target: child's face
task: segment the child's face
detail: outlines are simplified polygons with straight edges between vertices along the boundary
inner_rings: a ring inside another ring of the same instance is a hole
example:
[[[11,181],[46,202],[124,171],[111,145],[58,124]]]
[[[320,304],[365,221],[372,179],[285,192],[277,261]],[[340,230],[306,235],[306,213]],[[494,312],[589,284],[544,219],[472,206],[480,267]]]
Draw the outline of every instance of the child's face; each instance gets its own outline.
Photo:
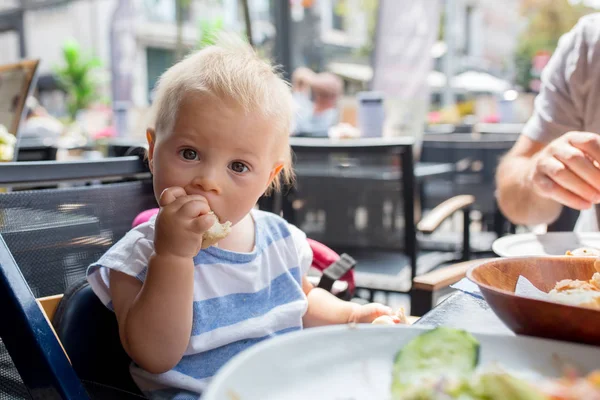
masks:
[[[153,174],[155,194],[158,198],[164,189],[174,186],[183,187],[188,194],[199,194],[206,198],[211,208],[222,222],[230,221],[234,224],[238,222],[247,214],[282,168],[279,135],[275,130],[274,125],[255,113],[245,113],[235,105],[213,99],[209,99],[191,95],[183,99],[172,132],[162,132],[154,137],[150,144],[150,161]]]

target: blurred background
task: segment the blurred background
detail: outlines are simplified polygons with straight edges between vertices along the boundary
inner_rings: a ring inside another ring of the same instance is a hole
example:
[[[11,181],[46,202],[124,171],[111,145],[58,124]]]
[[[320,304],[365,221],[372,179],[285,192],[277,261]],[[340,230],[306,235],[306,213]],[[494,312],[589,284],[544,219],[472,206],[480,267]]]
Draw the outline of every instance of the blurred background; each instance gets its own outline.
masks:
[[[414,1],[369,0],[0,0],[0,64],[9,64],[22,59],[39,59],[37,86],[26,104],[39,118],[22,128],[22,139],[43,134],[47,142],[53,136],[64,147],[94,143],[107,137],[126,137],[143,139],[156,80],[167,68],[190,52],[212,43],[215,33],[223,30],[236,32],[247,37],[261,55],[281,65],[287,79],[302,66],[315,73],[329,72],[318,79],[308,99],[315,101],[331,95],[335,100],[323,107],[332,107],[336,112],[325,121],[300,116],[294,133],[307,136],[346,135],[411,135],[419,137],[426,132],[453,128],[470,132],[479,124],[522,124],[531,115],[533,99],[539,87],[540,73],[548,61],[561,35],[569,30],[581,16],[596,11],[600,1],[548,0],[426,0]],[[331,128],[342,123],[342,128],[332,133]]]
[[[279,65],[283,77],[289,81],[298,110],[291,131],[297,181],[280,194],[259,200],[260,208],[279,213],[313,239],[356,259],[356,275],[341,292],[351,298],[355,291],[364,300],[377,300],[420,316],[443,298],[434,293],[454,282],[444,278],[444,285],[433,284],[428,273],[456,262],[493,255],[494,240],[515,232],[571,231],[579,212],[567,208],[553,225],[515,226],[505,218],[496,201],[495,173],[500,158],[511,149],[532,113],[541,77],[560,39],[582,16],[600,11],[600,0],[0,0],[0,161],[49,161],[70,174],[74,159],[96,171],[104,171],[118,157],[143,154],[156,82],[163,72],[186,55],[213,44],[220,31],[238,34],[257,50],[258,55]],[[17,190],[22,181],[4,174]],[[128,218],[116,213],[115,220],[129,225]],[[90,261],[81,260],[79,273],[83,274]],[[136,192],[129,203],[136,205],[141,196]],[[427,285],[413,286],[419,276]],[[423,291],[409,298],[413,288]],[[0,219],[0,232],[8,226]],[[16,196],[15,209],[23,207]]]

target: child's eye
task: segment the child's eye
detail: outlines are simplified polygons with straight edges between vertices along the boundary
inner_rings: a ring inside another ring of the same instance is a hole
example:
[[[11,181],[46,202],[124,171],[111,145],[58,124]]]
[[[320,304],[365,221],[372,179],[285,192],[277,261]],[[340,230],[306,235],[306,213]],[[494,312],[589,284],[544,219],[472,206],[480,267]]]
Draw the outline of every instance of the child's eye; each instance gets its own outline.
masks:
[[[186,160],[196,160],[198,159],[198,155],[196,151],[188,148],[189,149],[184,149],[179,151],[180,156]]]
[[[230,165],[230,169],[237,173],[243,173],[248,171],[249,169],[244,163],[240,162],[232,162]]]

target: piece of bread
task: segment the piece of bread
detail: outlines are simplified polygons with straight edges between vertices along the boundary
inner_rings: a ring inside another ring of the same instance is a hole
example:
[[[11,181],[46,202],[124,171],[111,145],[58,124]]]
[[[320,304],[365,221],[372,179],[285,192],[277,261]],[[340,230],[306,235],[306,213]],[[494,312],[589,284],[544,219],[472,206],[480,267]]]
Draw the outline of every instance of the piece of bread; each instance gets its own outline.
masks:
[[[381,316],[372,321],[372,324],[379,325],[377,324],[386,325],[395,325],[396,323],[393,318],[392,316],[384,315],[382,316]]]
[[[232,222],[228,221],[222,224],[219,221],[218,217],[212,211],[209,213],[215,216],[215,223],[211,227],[211,228],[204,233],[201,248],[205,249],[216,244],[218,242],[224,238],[230,233],[231,229],[231,223]]]

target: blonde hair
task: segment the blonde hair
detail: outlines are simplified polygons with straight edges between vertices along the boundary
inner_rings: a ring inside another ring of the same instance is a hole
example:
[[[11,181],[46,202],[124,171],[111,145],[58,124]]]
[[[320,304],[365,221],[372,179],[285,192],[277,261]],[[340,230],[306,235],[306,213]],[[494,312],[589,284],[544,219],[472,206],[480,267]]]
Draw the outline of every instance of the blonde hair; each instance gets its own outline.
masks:
[[[151,126],[158,135],[163,132],[169,132],[173,129],[180,105],[186,95],[195,94],[214,96],[221,100],[232,101],[239,105],[245,113],[258,112],[261,116],[274,122],[277,131],[281,136],[282,144],[281,148],[284,166],[281,172],[274,180],[269,190],[273,189],[279,190],[282,184],[292,184],[294,177],[289,139],[294,109],[293,100],[289,84],[282,79],[277,68],[260,58],[248,44],[234,34],[218,34],[216,44],[191,54],[164,72],[158,81],[155,90],[155,98],[153,104],[153,122]]]

